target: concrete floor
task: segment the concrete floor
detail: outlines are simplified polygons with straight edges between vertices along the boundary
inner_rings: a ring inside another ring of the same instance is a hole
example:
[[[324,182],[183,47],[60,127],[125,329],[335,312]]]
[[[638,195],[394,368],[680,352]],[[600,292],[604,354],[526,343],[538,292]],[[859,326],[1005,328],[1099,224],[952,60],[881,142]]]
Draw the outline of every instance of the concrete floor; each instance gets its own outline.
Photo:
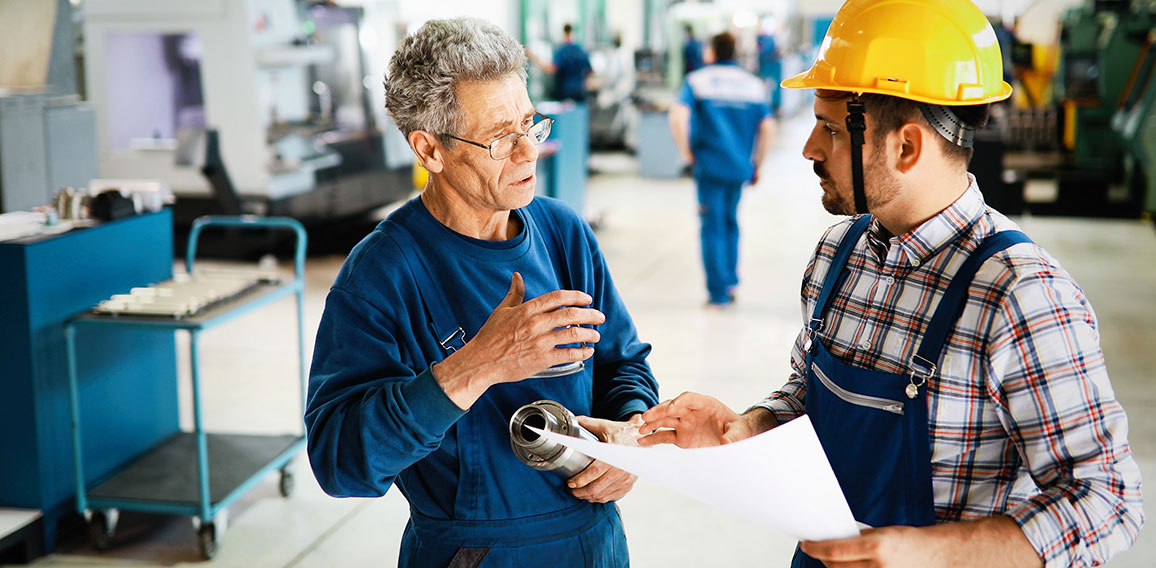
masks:
[[[707,311],[698,252],[696,206],[692,181],[640,179],[632,159],[624,155],[596,156],[592,163],[601,172],[590,180],[586,216],[599,221],[598,238],[643,340],[655,346],[650,360],[666,399],[688,390],[710,393],[738,410],[770,393],[786,378],[789,350],[800,323],[798,292],[800,274],[818,236],[836,220],[821,209],[815,176],[798,152],[812,122],[804,116],[785,123],[761,184],[747,191],[741,205],[741,286],[737,306],[729,311]],[[1102,340],[1114,386],[1131,419],[1130,441],[1145,474],[1156,476],[1156,348],[1156,234],[1147,222],[1024,217],[1020,224],[1035,240],[1050,250],[1084,287],[1100,318]],[[400,534],[407,518],[407,504],[396,491],[380,499],[333,499],[320,492],[302,457],[295,462],[298,490],[288,499],[280,498],[273,475],[230,509],[228,528],[213,566],[264,567],[395,566]],[[287,300],[202,335],[201,357],[206,421],[213,431],[270,432],[300,431],[292,302]],[[795,543],[643,480],[621,502],[634,567],[785,566]],[[169,566],[201,564],[189,519],[124,513],[112,550],[97,553],[80,535],[63,541],[56,552],[34,563],[38,566]],[[310,345],[328,288],[344,259],[334,256],[308,260],[306,327]],[[1114,567],[1152,566],[1156,553],[1156,536],[1147,529],[1136,547],[1110,564]]]

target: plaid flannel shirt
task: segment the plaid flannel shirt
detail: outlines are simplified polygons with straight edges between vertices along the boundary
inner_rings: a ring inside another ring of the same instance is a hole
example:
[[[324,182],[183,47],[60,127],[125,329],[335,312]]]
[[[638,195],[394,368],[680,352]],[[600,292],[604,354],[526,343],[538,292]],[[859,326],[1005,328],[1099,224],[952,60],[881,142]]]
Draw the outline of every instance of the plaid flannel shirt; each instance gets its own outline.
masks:
[[[1139,471],[1127,442],[1127,420],[1109,381],[1092,308],[1073,278],[1041,247],[1030,243],[1014,245],[984,262],[969,289],[966,306],[940,357],[937,374],[928,382],[929,430],[932,447],[932,479],[937,522],[949,522],[1005,514],[1017,521],[1047,567],[1096,565],[1131,546],[1143,522]],[[973,178],[968,189],[954,204],[907,234],[887,239],[876,219],[848,259],[849,276],[825,315],[820,339],[837,359],[857,367],[895,373],[910,373],[908,363],[939,301],[961,264],[988,234],[1019,227],[985,204]],[[792,351],[793,372],[786,385],[758,405],[773,412],[781,423],[805,412],[805,329],[838,245],[853,221],[847,220],[828,229],[805,271],[802,288],[803,326]]]

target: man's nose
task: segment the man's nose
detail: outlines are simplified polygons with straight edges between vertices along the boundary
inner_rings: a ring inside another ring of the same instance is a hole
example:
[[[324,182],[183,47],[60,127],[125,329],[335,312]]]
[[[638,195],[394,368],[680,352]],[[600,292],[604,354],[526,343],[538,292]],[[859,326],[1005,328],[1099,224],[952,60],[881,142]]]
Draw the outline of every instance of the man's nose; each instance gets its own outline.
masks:
[[[512,157],[513,159],[525,162],[533,161],[537,159],[539,154],[539,150],[537,145],[533,143],[528,134],[524,134],[518,138]]]
[[[816,134],[814,129],[803,146],[802,150],[802,154],[805,159],[812,161],[821,161],[822,158],[819,146],[816,139]]]

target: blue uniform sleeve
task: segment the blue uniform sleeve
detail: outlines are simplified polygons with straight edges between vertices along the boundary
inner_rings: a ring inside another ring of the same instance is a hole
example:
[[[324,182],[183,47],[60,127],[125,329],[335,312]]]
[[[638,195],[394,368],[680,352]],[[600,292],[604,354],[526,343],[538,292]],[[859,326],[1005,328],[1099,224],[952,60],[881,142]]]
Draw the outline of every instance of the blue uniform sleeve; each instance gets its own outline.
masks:
[[[615,287],[602,254],[588,225],[581,223],[593,262],[594,289],[594,306],[605,314],[606,320],[598,329],[602,337],[595,347],[593,381],[593,415],[600,418],[623,420],[636,413],[641,413],[658,403],[658,385],[646,360],[651,349],[650,345],[639,340],[633,321]]]
[[[400,472],[437,449],[447,431],[464,413],[446,395],[429,368],[416,371],[403,363],[396,332],[400,327],[389,315],[370,302],[348,291],[336,287],[330,291],[318,331],[311,369],[305,418],[310,464],[321,487],[330,495],[344,497],[374,497],[384,495]]]
[[[684,81],[678,93],[678,101],[686,106],[693,107],[695,101],[693,92],[688,81]]]

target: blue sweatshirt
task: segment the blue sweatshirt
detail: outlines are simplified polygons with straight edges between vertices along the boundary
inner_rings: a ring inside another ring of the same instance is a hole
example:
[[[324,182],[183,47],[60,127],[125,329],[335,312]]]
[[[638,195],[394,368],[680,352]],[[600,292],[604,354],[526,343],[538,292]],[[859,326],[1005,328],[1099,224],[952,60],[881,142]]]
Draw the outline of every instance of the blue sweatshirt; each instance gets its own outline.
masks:
[[[639,341],[632,321],[614,286],[592,231],[574,212],[557,200],[539,197],[525,208],[510,212],[522,230],[507,241],[482,241],[457,234],[436,220],[417,197],[403,205],[351,251],[330,291],[317,335],[305,417],[311,466],[322,488],[333,496],[382,496],[395,482],[417,512],[436,519],[477,520],[517,518],[563,510],[577,504],[559,476],[534,470],[518,461],[509,443],[508,422],[516,408],[539,399],[554,399],[576,413],[619,421],[657,404],[657,385],[645,359],[651,347]],[[419,287],[430,302],[432,287],[440,287],[458,324],[471,339],[506,294],[514,271],[523,274],[527,300],[557,289],[581,290],[593,297],[593,307],[606,314],[594,355],[580,374],[558,377],[494,385],[465,413],[446,396],[429,368],[447,355],[432,331]],[[395,239],[383,229],[393,222],[411,233],[433,279],[422,270],[410,271]]]

